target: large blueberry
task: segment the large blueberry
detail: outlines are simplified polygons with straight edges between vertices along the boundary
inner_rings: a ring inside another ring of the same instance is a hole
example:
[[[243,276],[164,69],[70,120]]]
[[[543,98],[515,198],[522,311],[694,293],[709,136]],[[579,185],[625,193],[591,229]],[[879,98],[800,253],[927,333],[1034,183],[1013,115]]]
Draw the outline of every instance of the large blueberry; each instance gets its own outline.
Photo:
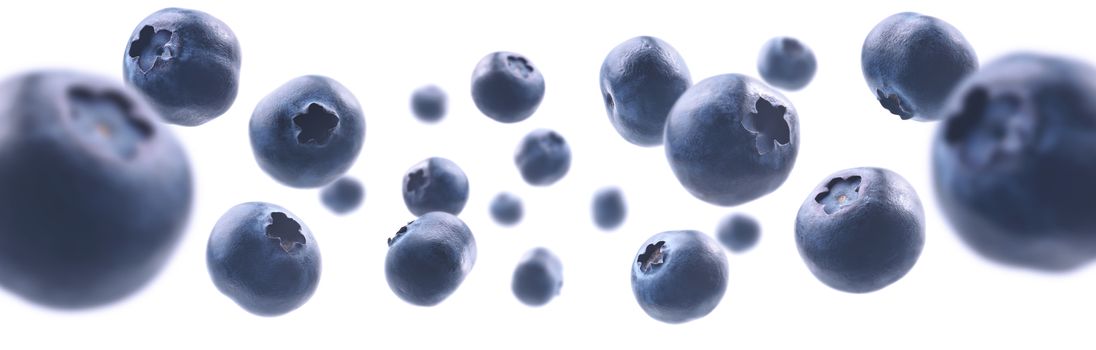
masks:
[[[861,55],[862,72],[872,93],[883,107],[903,120],[912,119],[924,121],[937,120],[950,91],[966,76],[974,72],[978,66],[978,60],[972,47],[955,27],[937,18],[910,12],[894,14],[880,22],[868,35],[863,44]]]
[[[75,309],[105,305],[135,293],[158,273],[171,254],[184,229],[190,213],[193,189],[190,166],[183,149],[152,107],[139,94],[110,79],[71,71],[40,70],[22,74],[0,82],[0,285],[27,300],[50,307]]]
[[[800,255],[812,273],[822,282],[835,289],[852,293],[868,293],[884,288],[903,277],[914,265],[920,256],[925,240],[924,212],[918,197],[912,186],[899,175],[889,170],[877,168],[855,168],[840,171],[829,176],[815,188],[801,206],[796,217],[795,236]]]
[[[706,316],[720,303],[726,290],[728,282],[728,266],[725,254],[717,242],[703,233],[696,231],[667,231],[652,236],[640,248],[631,264],[631,283],[633,292],[639,304],[648,315],[657,320],[668,323],[682,323]]]
[[[798,90],[808,85],[814,76],[817,68],[817,63],[813,51],[799,40],[791,37],[777,37],[771,39],[764,44],[758,59],[758,70],[762,78],[768,83],[775,87],[787,90]]]
[[[729,206],[741,204],[758,198],[775,190],[786,180],[795,162],[799,146],[799,124],[796,110],[783,95],[757,80],[738,74],[725,74],[703,80],[686,91],[674,106],[667,121],[665,151],[673,172],[684,187],[697,198],[716,205]]]
[[[445,115],[447,111],[447,95],[441,88],[435,85],[426,85],[413,91],[411,102],[412,111],[416,118],[423,122],[430,123],[435,123],[441,120]]]
[[[571,150],[565,139],[561,135],[554,131],[546,129],[536,129],[525,136],[515,152],[514,161],[523,179],[528,183],[535,186],[550,186],[564,177],[570,168],[571,162]]]
[[[311,232],[301,219],[283,208],[269,203],[251,202],[234,206],[221,217],[213,228],[207,247],[207,267],[214,283],[219,290],[247,311],[260,316],[278,316],[297,309],[309,300],[317,288],[321,273],[321,257],[318,245]]]
[[[505,226],[511,226],[517,224],[522,218],[524,213],[523,204],[520,198],[508,192],[501,192],[492,201],[490,205],[490,213],[493,219],[498,223]]]
[[[359,207],[364,198],[365,191],[360,181],[351,177],[345,176],[323,188],[321,192],[321,201],[328,209],[338,214],[345,214]]]
[[[559,294],[563,284],[562,265],[560,259],[547,249],[538,247],[531,250],[524,255],[513,273],[512,290],[519,301],[529,306],[541,306],[546,304]]]
[[[431,157],[416,164],[407,171],[403,179],[403,199],[409,210],[417,217],[433,211],[441,211],[456,215],[460,214],[468,200],[469,194],[469,182],[464,172],[453,162],[445,158],[437,157]]]
[[[542,100],[545,92],[545,83],[539,69],[535,68],[531,61],[520,54],[509,52],[494,52],[484,57],[477,65],[473,73],[471,90],[474,103],[482,113],[495,120],[504,123],[515,123],[526,119],[534,113]]]
[[[616,187],[607,187],[599,190],[595,193],[591,209],[595,224],[602,230],[612,230],[620,226],[624,222],[627,213],[627,209],[622,190]]]
[[[760,223],[754,218],[746,214],[737,213],[726,217],[719,224],[716,231],[718,240],[731,251],[737,253],[744,252],[752,248],[758,243],[760,236]]]
[[[432,212],[424,215],[402,227],[388,242],[389,248],[386,258],[385,267],[386,276],[389,286],[397,296],[409,303],[421,306],[433,306],[443,301],[456,290],[473,267],[476,259],[476,247],[475,240],[469,228],[457,217],[444,212]]]
[[[327,77],[311,75],[296,78],[283,85],[262,99],[252,114],[249,126],[251,144],[256,161],[263,170],[278,181],[288,186],[300,188],[308,188],[324,186],[338,178],[352,166],[362,148],[366,128],[360,105],[356,99],[343,85]]]
[[[683,59],[674,48],[660,39],[648,36],[639,36],[628,40],[618,45],[607,55],[602,64],[600,72],[600,87],[607,113],[612,124],[619,134],[627,141],[640,146],[653,146],[662,144],[665,124],[668,113],[676,100],[691,84],[690,73]]]
[[[149,15],[132,32],[124,53],[123,68],[125,81],[145,94],[150,102],[162,115],[167,122],[188,126],[196,126],[207,122],[225,113],[233,103],[237,95],[241,62],[241,51],[236,36],[226,24],[210,15],[200,11],[176,8],[166,8]]]
[[[933,170],[935,185],[942,211],[965,242],[983,256],[1010,265],[1045,270],[1067,270],[1079,267],[1096,258],[1096,148],[1096,70],[1088,64],[1066,58],[1032,53],[1015,53],[993,61],[971,76],[956,89],[943,115],[947,118],[940,126],[933,147]]]

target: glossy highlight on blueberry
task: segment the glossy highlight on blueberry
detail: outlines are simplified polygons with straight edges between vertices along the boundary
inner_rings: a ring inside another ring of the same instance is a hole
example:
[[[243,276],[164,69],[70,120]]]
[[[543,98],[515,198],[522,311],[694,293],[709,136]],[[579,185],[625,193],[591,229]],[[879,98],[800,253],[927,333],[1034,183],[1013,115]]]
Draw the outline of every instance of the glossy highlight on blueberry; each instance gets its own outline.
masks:
[[[364,199],[365,191],[360,181],[351,177],[345,176],[323,188],[321,192],[321,201],[328,209],[337,214],[346,214],[358,208]]]
[[[761,228],[759,222],[753,217],[746,214],[737,213],[726,217],[718,224],[716,238],[730,251],[736,253],[741,253],[752,249],[759,242]]]
[[[862,46],[861,63],[864,77],[872,93],[883,107],[903,120],[911,119],[923,121],[937,120],[941,118],[941,111],[949,94],[962,79],[978,69],[978,60],[972,47],[955,27],[935,17],[909,12],[905,12],[890,16],[882,21],[869,33]]]
[[[663,40],[649,36],[638,36],[630,39],[618,45],[607,55],[602,64],[600,72],[601,92],[609,119],[616,130],[628,142],[641,146],[654,146],[662,144],[666,119],[669,112],[676,100],[692,83],[690,74],[684,60],[676,50]]]
[[[889,170],[878,168],[855,168],[837,172],[827,177],[802,204],[796,217],[795,230],[796,243],[800,254],[810,271],[821,281],[832,288],[849,293],[867,293],[879,290],[899,280],[909,272],[918,260],[924,245],[925,237],[924,211],[915,190],[903,177]]]
[[[772,86],[786,90],[798,90],[808,85],[813,78],[817,69],[817,62],[812,50],[796,38],[788,37],[775,37],[766,42],[761,51],[758,61],[758,70],[762,78]]]
[[[627,207],[621,189],[616,187],[607,187],[599,190],[595,193],[592,206],[592,214],[596,225],[601,229],[606,231],[615,229],[623,223],[627,214]]]
[[[513,274],[512,290],[519,301],[528,306],[543,306],[560,294],[563,283],[562,264],[559,258],[546,248],[539,247],[529,251],[522,258]]]
[[[388,284],[392,291],[401,299],[411,304],[421,306],[434,306],[446,299],[457,289],[474,266],[476,258],[476,243],[471,231],[459,218],[444,212],[431,212],[422,216],[399,229],[394,237],[388,239],[389,248],[385,263],[385,271]]]
[[[427,85],[414,90],[412,95],[411,104],[413,113],[418,120],[427,123],[435,123],[441,120],[445,115],[447,111],[447,95],[441,88],[435,85]]]
[[[140,94],[111,79],[82,72],[61,70],[34,70],[6,78],[0,85],[0,243],[0,287],[37,305],[60,309],[87,309],[117,302],[137,292],[158,274],[174,250],[190,216],[193,194],[192,170],[185,151],[155,110]]]
[[[252,149],[258,165],[269,175],[284,185],[299,188],[311,188],[324,186],[339,178],[351,167],[358,156],[364,142],[366,126],[358,100],[342,85],[328,77],[310,75],[293,79],[263,98],[253,112],[249,126],[249,132]]]
[[[799,125],[797,111],[783,95],[759,81],[740,74],[727,74],[705,79],[687,90],[673,107],[667,120],[665,152],[673,172],[682,185],[695,197],[709,203],[722,206],[732,206],[748,202],[774,191],[785,181],[794,165],[799,147]]]
[[[435,211],[440,211],[455,215],[460,214],[467,202],[469,195],[469,183],[465,174],[457,164],[445,158],[437,157],[431,157],[416,164],[409,169],[404,176],[402,189],[404,201],[411,213],[421,215]]]
[[[1018,52],[993,60],[961,83],[952,94],[932,146],[934,185],[943,213],[963,241],[982,256],[1006,265],[1044,271],[1069,271],[1086,265],[1096,258],[1096,192],[1096,141],[1096,70],[1089,64],[1069,58],[1039,53]]]
[[[512,226],[521,221],[524,213],[523,204],[520,198],[515,195],[508,192],[501,192],[491,201],[490,208],[490,213],[493,219],[502,226]]]
[[[543,98],[545,91],[545,84],[544,79],[539,69],[535,67],[529,59],[517,53],[500,51],[489,54],[478,63],[473,73],[471,87],[473,100],[478,109],[488,117],[502,123],[515,123],[525,120],[535,112]]]
[[[207,245],[207,266],[211,277],[218,290],[227,296],[248,312],[261,316],[279,316],[295,310],[307,302],[315,292],[321,275],[322,263],[318,245],[311,232],[302,220],[280,206],[261,202],[249,202],[237,205],[227,211],[214,226]]]
[[[572,155],[570,148],[565,139],[557,132],[547,129],[536,129],[525,136],[515,152],[514,161],[522,177],[528,184],[536,186],[549,186],[563,178],[570,169]]]
[[[726,290],[728,282],[728,266],[725,253],[715,240],[698,231],[667,231],[652,236],[640,248],[632,262],[631,275],[632,289],[638,303],[649,316],[662,322],[675,324],[686,322],[706,316],[720,303]]]
[[[225,23],[207,13],[195,10],[176,8],[165,8],[148,16],[133,30],[123,56],[123,68],[125,81],[143,93],[168,123],[189,126],[201,125],[225,113],[231,106],[237,96],[241,63],[241,50],[235,34]]]

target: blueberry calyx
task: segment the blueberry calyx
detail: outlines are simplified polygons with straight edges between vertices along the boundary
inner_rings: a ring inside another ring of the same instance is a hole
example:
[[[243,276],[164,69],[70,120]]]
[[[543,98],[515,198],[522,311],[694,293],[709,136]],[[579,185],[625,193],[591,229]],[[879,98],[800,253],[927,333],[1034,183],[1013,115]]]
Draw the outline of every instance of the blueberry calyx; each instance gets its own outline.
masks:
[[[145,25],[140,31],[136,40],[132,42],[128,53],[130,57],[138,61],[138,66],[142,73],[147,73],[155,66],[157,62],[171,60],[174,56],[174,48],[169,43],[173,35],[172,31],[166,30],[157,30],[149,25]]]
[[[823,208],[826,214],[832,214],[856,201],[860,195],[861,176],[851,176],[847,178],[835,178],[830,180],[826,185],[826,189],[818,194],[815,198],[816,202],[823,205]]]
[[[311,103],[307,108],[305,112],[297,115],[293,119],[294,124],[298,126],[300,130],[298,134],[298,142],[302,144],[309,144],[322,145],[327,143],[331,138],[333,131],[339,122],[339,118],[335,113],[321,105],[316,103]]]
[[[428,185],[430,181],[429,176],[427,176],[427,167],[423,167],[418,169],[417,169],[409,174],[406,186],[406,191],[410,193],[415,193],[422,189]]]
[[[97,143],[105,143],[109,145],[126,159],[133,159],[136,155],[140,143],[151,136],[153,129],[151,125],[135,115],[132,103],[128,98],[115,91],[107,91],[97,92],[85,87],[77,86],[70,89],[67,94],[70,110],[71,120],[86,134],[81,135]]]
[[[534,70],[533,66],[529,63],[527,59],[523,57],[511,55],[506,56],[506,62],[508,67],[519,76],[523,78],[529,78],[533,74]]]
[[[306,244],[305,236],[300,232],[301,226],[298,222],[288,217],[285,213],[279,212],[272,212],[270,215],[272,223],[266,226],[266,236],[273,240],[278,240],[281,247],[285,252],[289,252],[298,246],[302,246]]]
[[[414,221],[413,219],[412,221],[408,222],[408,224],[402,227],[397,231],[396,235],[387,239],[387,243],[390,248],[398,239],[399,239],[404,236],[408,230],[408,226],[415,222]]]
[[[962,107],[958,113],[947,121],[944,138],[947,143],[953,145],[962,144],[961,160],[974,166],[983,167],[1000,161],[1007,156],[1021,152],[1033,134],[1034,122],[1032,118],[1022,113],[1020,98],[1013,94],[1004,94],[992,97],[984,88],[975,88],[964,97]]]
[[[787,111],[785,106],[774,104],[763,98],[758,98],[755,104],[755,111],[742,119],[742,126],[748,131],[756,135],[755,144],[757,150],[760,155],[764,155],[771,152],[779,145],[787,145],[790,141],[790,128],[784,117]]]
[[[905,105],[901,97],[897,94],[886,94],[881,89],[877,89],[876,93],[877,93],[878,100],[882,106],[893,114],[898,116],[903,120],[907,120],[913,118],[913,113],[904,107]]]
[[[659,241],[653,244],[650,244],[646,247],[645,252],[639,255],[637,263],[640,264],[640,270],[643,272],[649,272],[655,265],[661,265],[664,261],[664,255],[663,248],[665,244],[665,241]]]

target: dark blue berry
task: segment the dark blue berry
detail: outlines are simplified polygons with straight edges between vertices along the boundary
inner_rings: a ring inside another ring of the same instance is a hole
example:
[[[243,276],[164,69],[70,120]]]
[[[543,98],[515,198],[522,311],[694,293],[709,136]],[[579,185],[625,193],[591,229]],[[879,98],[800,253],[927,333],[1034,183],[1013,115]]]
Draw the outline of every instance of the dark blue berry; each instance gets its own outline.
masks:
[[[535,248],[527,253],[520,261],[513,275],[512,290],[516,297],[524,304],[530,306],[541,306],[546,304],[559,294],[563,284],[562,265],[558,257],[545,248]]]
[[[418,88],[413,92],[411,102],[413,114],[421,121],[428,123],[435,123],[441,120],[445,115],[447,111],[447,95],[440,87],[433,85],[428,85]]]
[[[606,231],[615,229],[623,223],[626,217],[627,209],[622,191],[616,187],[608,187],[599,190],[595,193],[592,206],[592,212],[595,224],[601,229]]]
[[[421,306],[433,306],[443,301],[456,290],[473,267],[476,259],[476,243],[471,231],[459,218],[444,212],[432,212],[424,215],[400,229],[395,236],[388,240],[389,249],[386,257],[385,270],[388,283],[393,292],[406,302]]]
[[[497,195],[492,201],[490,205],[490,211],[491,215],[496,222],[505,226],[511,226],[520,222],[523,216],[523,205],[521,199],[511,193],[503,192]]]
[[[545,86],[544,79],[540,72],[529,59],[519,54],[510,52],[494,52],[484,57],[477,65],[473,73],[471,87],[473,100],[480,111],[492,119],[504,123],[515,123],[526,119],[532,115],[536,110],[544,96]]]
[[[403,181],[403,200],[412,214],[420,216],[433,211],[441,211],[456,215],[460,214],[466,204],[469,194],[469,182],[464,172],[454,163],[448,159],[437,157],[432,157],[418,163],[410,168],[405,175]]]
[[[717,228],[717,238],[723,245],[733,252],[738,253],[744,252],[752,248],[758,243],[760,236],[760,225],[758,221],[751,216],[744,214],[733,214],[723,219]]]
[[[726,290],[728,281],[728,267],[725,254],[717,242],[703,233],[695,231],[667,231],[653,236],[642,245],[632,262],[631,275],[632,290],[639,304],[648,315],[657,320],[668,323],[682,323],[706,316],[720,303]]]
[[[571,150],[564,138],[556,132],[548,129],[538,129],[531,132],[524,137],[515,153],[514,161],[523,179],[528,183],[535,186],[550,186],[564,177],[570,168],[571,162]]]
[[[364,197],[365,192],[361,183],[357,180],[353,178],[345,176],[323,188],[321,192],[321,201],[328,209],[338,214],[345,214],[359,207]]]
[[[775,37],[766,42],[761,51],[758,61],[758,70],[762,78],[769,84],[775,87],[787,90],[798,90],[808,85],[815,75],[817,64],[813,51],[797,39],[789,37]]]
[[[601,91],[610,121],[619,134],[627,141],[640,146],[653,146],[662,144],[666,119],[671,108],[680,95],[691,85],[690,73],[682,57],[667,43],[657,38],[648,36],[640,36],[628,40],[615,47],[606,57],[602,64],[600,74]]]

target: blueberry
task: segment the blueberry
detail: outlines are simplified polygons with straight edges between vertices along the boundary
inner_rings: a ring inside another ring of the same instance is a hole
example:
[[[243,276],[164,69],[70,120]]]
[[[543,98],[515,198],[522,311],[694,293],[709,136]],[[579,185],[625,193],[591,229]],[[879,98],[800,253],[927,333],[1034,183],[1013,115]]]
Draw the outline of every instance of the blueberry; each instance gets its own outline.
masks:
[[[676,100],[692,84],[689,71],[683,59],[673,47],[658,38],[647,36],[640,36],[628,40],[615,47],[606,57],[602,64],[600,73],[601,91],[610,121],[619,134],[627,141],[640,146],[655,146],[663,143],[663,136],[667,115]]]
[[[469,184],[465,173],[453,162],[445,158],[431,157],[416,164],[409,169],[403,179],[403,199],[410,212],[418,216],[434,211],[440,211],[455,215],[459,215],[468,200],[469,192]]]
[[[731,251],[737,253],[744,252],[752,248],[758,243],[760,236],[760,225],[758,221],[751,216],[744,214],[733,214],[723,219],[717,228],[717,237],[720,242]]]
[[[687,90],[676,103],[671,111],[667,122],[665,151],[673,172],[684,187],[696,197],[706,202],[723,206],[733,206],[753,200],[773,191],[785,181],[795,162],[799,146],[799,125],[796,110],[783,95],[757,80],[738,74],[727,74],[705,79]]]
[[[764,81],[775,87],[787,90],[798,90],[808,85],[814,76],[817,68],[816,58],[812,50],[797,39],[789,37],[775,37],[766,42],[761,51],[758,61],[758,70]]]
[[[595,224],[602,230],[612,230],[620,226],[626,218],[627,210],[622,191],[616,187],[607,187],[599,190],[595,193],[592,206],[592,212]]]
[[[562,265],[558,257],[545,248],[536,248],[526,253],[519,263],[513,274],[512,290],[516,297],[523,303],[529,306],[541,306],[546,304],[559,294],[563,283],[562,270]]]
[[[964,242],[983,256],[1008,265],[1047,271],[1063,271],[1077,268],[1096,258],[1096,172],[1096,75],[1093,66],[1072,59],[1033,53],[1015,53],[993,61],[964,81],[953,93],[933,145],[933,169],[935,188],[944,213]]]
[[[639,304],[648,315],[657,320],[668,323],[682,323],[707,316],[720,302],[727,288],[728,267],[725,254],[717,242],[703,233],[696,231],[668,231],[654,235],[643,244],[632,261],[631,282],[633,292]]]
[[[443,301],[456,290],[473,267],[476,259],[476,244],[471,231],[459,218],[444,212],[430,212],[409,223],[398,231],[395,236],[388,240],[389,249],[386,257],[385,270],[388,283],[393,292],[406,302],[421,306],[433,306]]]
[[[433,85],[428,85],[418,88],[413,92],[411,101],[413,114],[421,121],[429,123],[435,123],[441,120],[445,115],[447,111],[447,95],[440,87]]]
[[[835,289],[851,293],[869,293],[883,288],[902,278],[914,265],[918,259],[925,241],[923,209],[916,193],[911,185],[899,175],[889,170],[877,168],[854,168],[833,173],[815,188],[801,206],[796,217],[795,235],[799,253],[810,270],[820,281]]]
[[[328,209],[338,214],[345,214],[359,207],[364,197],[364,189],[361,183],[357,180],[353,178],[344,176],[323,188],[321,192],[321,201]]]
[[[188,126],[201,125],[225,113],[232,105],[237,95],[241,62],[241,49],[236,37],[226,24],[210,15],[200,11],[176,8],[165,8],[148,16],[132,32],[124,54],[123,69],[126,82],[144,93],[150,104],[158,110],[167,122]]]
[[[554,131],[546,129],[536,129],[525,136],[516,151],[514,157],[514,161],[525,182],[535,186],[548,186],[562,179],[569,170],[571,162],[571,151],[566,141],[561,135]]]
[[[337,179],[351,167],[361,150],[365,134],[365,121],[358,101],[343,85],[327,77],[313,75],[298,77],[288,82],[262,99],[252,114],[249,126],[251,145],[257,162],[266,173],[285,185],[300,188],[310,188],[323,186]]]
[[[96,307],[120,300],[140,289],[160,271],[178,243],[189,216],[193,195],[191,169],[183,148],[160,119],[160,115],[135,91],[104,77],[71,71],[39,70],[9,78],[0,84],[0,243],[0,286],[29,301],[48,307],[71,309]]]
[[[523,205],[521,200],[516,196],[507,192],[501,192],[492,201],[490,205],[490,211],[491,215],[496,222],[505,226],[511,226],[517,224],[523,218]]]
[[[495,52],[486,56],[477,64],[472,77],[472,96],[475,104],[480,111],[489,117],[499,122],[506,123],[515,123],[526,119],[534,113],[542,100],[545,92],[545,86],[544,79],[539,70],[533,66],[532,62],[520,54],[509,52]]]
[[[214,226],[207,245],[207,267],[214,283],[220,292],[226,295],[247,311],[260,316],[278,316],[297,309],[309,300],[317,288],[321,273],[321,258],[319,248],[311,232],[301,219],[283,208],[273,204],[258,202],[238,204],[226,212]]]
[[[926,121],[937,120],[949,93],[964,77],[974,72],[978,66],[978,60],[971,46],[956,28],[937,18],[910,12],[893,15],[883,20],[869,33],[862,46],[861,61],[863,74],[872,93],[884,108],[904,120],[911,119]]]

